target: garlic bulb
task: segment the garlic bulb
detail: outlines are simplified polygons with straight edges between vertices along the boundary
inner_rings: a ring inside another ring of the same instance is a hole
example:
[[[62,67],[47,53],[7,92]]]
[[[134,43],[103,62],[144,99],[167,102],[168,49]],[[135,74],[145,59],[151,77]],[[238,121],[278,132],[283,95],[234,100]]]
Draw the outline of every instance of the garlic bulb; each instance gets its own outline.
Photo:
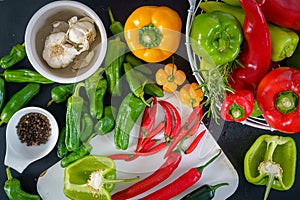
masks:
[[[70,64],[79,53],[74,46],[71,45],[65,42],[65,33],[63,32],[59,32],[57,33],[53,33],[51,34],[46,38],[45,45],[43,52],[43,57],[50,67],[55,68],[64,68]]]
[[[95,40],[96,36],[96,31],[93,20],[92,19],[88,17],[84,17],[78,20],[79,19],[75,16],[68,21],[69,23],[69,28],[67,32],[67,36],[68,40],[79,48],[79,51],[82,52],[89,49],[91,43]]]

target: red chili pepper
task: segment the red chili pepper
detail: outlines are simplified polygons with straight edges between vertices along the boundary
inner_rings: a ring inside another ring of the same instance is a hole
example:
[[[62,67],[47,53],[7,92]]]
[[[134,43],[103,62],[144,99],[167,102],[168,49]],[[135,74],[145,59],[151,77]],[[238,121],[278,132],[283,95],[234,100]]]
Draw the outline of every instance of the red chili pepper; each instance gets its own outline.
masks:
[[[202,130],[204,131],[201,131],[189,146],[184,152],[185,154],[189,154],[193,152],[196,148],[200,142],[206,132],[206,130]]]
[[[203,165],[197,168],[193,168],[189,170],[179,177],[176,180],[169,184],[150,194],[140,199],[143,200],[165,200],[174,197],[193,185],[201,179],[203,170],[217,158],[221,153],[221,151],[219,151],[217,155],[216,155]]]
[[[175,135],[177,135],[178,132],[180,128],[181,124],[181,118],[180,114],[174,105],[173,105],[169,102],[162,100],[159,103],[162,105],[166,106],[170,109],[173,114],[174,118],[174,126],[169,136],[169,137],[166,138],[167,142],[168,142],[173,139]]]
[[[254,96],[252,91],[246,90],[240,90],[238,91],[230,94],[226,96],[222,104],[220,114],[223,119],[229,121],[235,121],[239,122],[243,121],[252,113],[254,105]]]
[[[189,135],[192,135],[196,133],[201,124],[202,115],[202,111],[198,112],[198,110],[193,110],[193,111],[190,115],[190,116],[194,116],[195,111],[199,115],[195,116],[194,121],[195,121],[192,127],[190,128],[189,128],[191,124],[186,123],[189,122],[189,118],[187,121],[181,128],[176,136],[171,142],[164,156],[165,159],[183,139]]]
[[[141,150],[138,152],[146,152],[147,151],[155,145],[159,140],[151,139],[147,141],[147,142],[143,144]]]
[[[259,0],[258,3],[260,6],[263,12],[266,19],[271,22],[278,25],[296,30],[300,30],[300,5],[299,0]]]
[[[147,150],[148,151],[141,151],[135,152],[136,155],[141,156],[147,156],[152,155],[157,153],[163,149],[167,146],[166,142],[162,142],[158,144],[152,148]]]
[[[200,105],[196,107],[195,106],[192,112],[189,116],[187,122],[188,126],[189,125],[195,120],[196,117],[197,119],[197,116],[202,116],[202,106]]]
[[[249,84],[253,88],[252,90],[256,89],[260,81],[268,71],[271,59],[271,41],[267,23],[265,18],[260,8],[255,0],[240,0],[241,5],[245,13],[244,25],[243,26],[244,37],[246,41],[240,56],[239,57],[239,62],[243,65],[237,67],[233,72],[232,76],[228,79],[233,89],[249,89]],[[236,88],[234,82],[235,80],[238,84],[240,81],[245,83],[245,88]]]
[[[169,177],[175,170],[178,166],[181,161],[182,157],[179,153],[173,152],[170,155],[160,167],[153,173],[149,176],[134,184],[123,190],[116,193],[112,195],[112,200],[126,200],[130,198],[134,197],[154,187]]]
[[[131,157],[135,157],[135,154],[114,154],[107,156],[113,160],[127,160],[133,158]]]
[[[142,116],[142,121],[139,133],[139,136],[136,148],[136,151],[138,151],[141,147],[142,142],[146,136],[152,129],[154,125],[156,116],[157,108],[157,99],[154,95],[153,99],[153,103],[152,107],[146,107],[144,111],[143,118]]]
[[[173,124],[173,120],[172,115],[170,110],[165,104],[160,101],[158,101],[158,102],[162,107],[164,111],[166,120],[166,124],[164,134],[165,138],[168,138],[170,135],[172,130]]]
[[[165,122],[160,122],[144,139],[141,144],[142,147],[150,140],[155,136],[161,132],[164,128],[165,126]]]
[[[270,126],[282,132],[289,133],[296,133],[300,131],[300,123],[299,125],[300,117],[300,86],[299,82],[300,78],[300,71],[289,67],[280,67],[270,72],[263,78],[258,87],[256,96],[258,105],[262,112],[264,117]]]

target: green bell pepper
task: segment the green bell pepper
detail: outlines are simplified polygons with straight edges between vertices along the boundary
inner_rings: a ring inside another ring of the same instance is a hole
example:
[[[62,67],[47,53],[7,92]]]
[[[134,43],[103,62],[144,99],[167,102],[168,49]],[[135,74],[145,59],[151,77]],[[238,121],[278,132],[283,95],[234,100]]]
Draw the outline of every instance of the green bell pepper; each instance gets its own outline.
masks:
[[[264,198],[266,200],[271,188],[282,191],[290,189],[293,185],[295,177],[296,161],[296,156],[297,152],[296,148],[296,144],[293,138],[289,137],[279,136],[265,134],[256,139],[256,140],[247,152],[244,159],[244,171],[246,179],[249,182],[256,185],[266,185],[267,187]]]
[[[64,194],[69,198],[75,200],[97,200],[108,200],[112,198],[110,194],[114,188],[114,184],[125,182],[134,182],[139,180],[139,178],[126,179],[120,180],[116,180],[116,168],[115,164],[113,160],[107,157],[96,155],[89,155],[82,158],[67,166],[64,171]]]
[[[192,25],[190,34],[191,40],[191,45],[192,49],[196,54],[200,56],[208,62],[218,66],[218,65],[222,65],[232,61],[239,55],[240,51],[240,46],[243,40],[243,32],[240,23],[232,15],[219,11],[215,11],[215,12],[199,14],[194,18]]]
[[[275,62],[281,61],[286,58],[291,57],[296,48],[299,41],[299,36],[293,31],[289,29],[282,27],[269,23],[268,22],[268,26],[270,34],[271,39],[272,49],[271,59],[274,63]],[[206,12],[210,13],[211,12],[219,11],[227,13],[233,15],[240,23],[243,27],[244,22],[245,14],[242,8],[238,6],[234,6],[221,2],[210,1],[206,2],[202,2],[199,7]],[[235,1],[238,3],[239,5],[239,1]]]

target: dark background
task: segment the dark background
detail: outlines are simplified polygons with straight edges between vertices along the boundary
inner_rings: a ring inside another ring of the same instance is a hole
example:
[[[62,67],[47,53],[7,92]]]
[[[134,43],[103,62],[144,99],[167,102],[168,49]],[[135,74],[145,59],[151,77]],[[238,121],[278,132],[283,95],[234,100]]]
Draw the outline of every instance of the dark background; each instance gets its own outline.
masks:
[[[239,186],[235,193],[228,199],[233,200],[246,200],[263,199],[263,195],[265,190],[265,186],[256,186],[249,183],[245,180],[243,170],[243,161],[245,153],[258,136],[266,133],[280,135],[286,135],[278,132],[271,132],[251,127],[237,123],[226,123],[220,128],[222,134],[212,131],[213,135],[216,135],[219,144],[236,169],[239,175]],[[13,45],[24,42],[24,35],[27,24],[33,14],[42,6],[53,1],[47,0],[25,0],[21,1],[15,0],[0,0],[0,57],[7,54]],[[108,37],[112,34],[108,30],[109,24],[109,20],[107,12],[107,6],[111,7],[116,19],[124,23],[126,19],[133,10],[142,5],[165,5],[174,9],[179,13],[183,23],[182,33],[185,33],[185,23],[187,16],[187,12],[189,5],[187,0],[130,0],[126,1],[122,0],[91,0],[87,1],[80,1],[93,9],[101,18],[107,30]],[[56,156],[56,148],[49,155],[30,165],[24,170],[22,174],[12,170],[13,175],[21,181],[22,188],[26,191],[32,193],[36,193],[36,186],[37,176],[52,165],[59,160]],[[42,85],[40,93],[28,104],[45,108],[53,114],[57,120],[61,128],[64,124],[65,107],[61,104],[53,105],[47,108],[46,105],[50,97],[50,90],[55,85]],[[288,191],[281,192],[272,190],[269,196],[271,200],[282,199],[298,199],[300,194],[299,186],[299,161],[297,161],[297,172],[294,186]],[[0,152],[1,162],[4,163],[4,158],[6,149],[5,134],[6,127],[4,124],[0,129]],[[7,83],[6,86],[6,101],[18,90],[24,86],[24,84]],[[0,187],[2,188],[6,179],[5,168],[4,164],[0,164]],[[27,59],[24,60],[13,68],[32,68]],[[299,152],[299,143],[300,135],[290,135],[296,140]],[[0,199],[7,199],[4,191],[0,188]],[[193,80],[192,74],[188,74],[188,78]],[[184,63],[187,70],[189,68],[188,63]]]

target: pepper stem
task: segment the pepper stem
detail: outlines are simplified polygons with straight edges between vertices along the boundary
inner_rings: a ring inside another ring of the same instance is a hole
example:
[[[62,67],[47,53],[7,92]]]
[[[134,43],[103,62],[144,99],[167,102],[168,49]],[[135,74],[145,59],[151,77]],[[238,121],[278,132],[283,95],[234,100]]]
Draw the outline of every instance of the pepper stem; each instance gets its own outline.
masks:
[[[218,158],[218,157],[221,153],[222,152],[220,148],[218,152],[218,153],[203,165],[197,168],[200,173],[202,173],[204,169],[205,168]]]
[[[115,180],[105,179],[103,178],[102,180],[104,185],[105,184],[114,184],[128,182],[135,182],[139,180],[139,177],[134,177],[136,178],[126,179],[119,179]]]
[[[214,192],[219,188],[226,185],[230,185],[227,183],[221,183],[216,185],[210,186],[210,187],[213,192]]]
[[[244,117],[244,108],[241,106],[235,103],[234,103],[229,107],[229,111],[228,111],[230,116],[234,119],[239,119]]]
[[[264,196],[264,200],[267,200],[268,196],[270,192],[273,181],[275,177],[274,174],[270,174],[269,177],[268,183],[266,188]]]
[[[162,37],[162,35],[158,28],[157,28],[152,24],[144,26],[140,29],[139,30],[138,39],[140,44],[147,48],[151,48],[156,47],[160,44]]]
[[[108,12],[111,23],[111,24],[115,23],[115,19],[114,18],[110,7],[108,7]]]
[[[79,96],[80,88],[85,86],[86,85],[82,82],[78,83],[75,87],[73,96],[74,95],[75,96]]]
[[[6,172],[8,180],[14,179],[13,178],[13,176],[12,175],[9,167],[7,167],[6,170]]]
[[[275,105],[278,110],[284,114],[288,114],[297,109],[298,101],[298,96],[292,91],[282,91],[284,92],[280,92],[276,98],[276,100]]]

